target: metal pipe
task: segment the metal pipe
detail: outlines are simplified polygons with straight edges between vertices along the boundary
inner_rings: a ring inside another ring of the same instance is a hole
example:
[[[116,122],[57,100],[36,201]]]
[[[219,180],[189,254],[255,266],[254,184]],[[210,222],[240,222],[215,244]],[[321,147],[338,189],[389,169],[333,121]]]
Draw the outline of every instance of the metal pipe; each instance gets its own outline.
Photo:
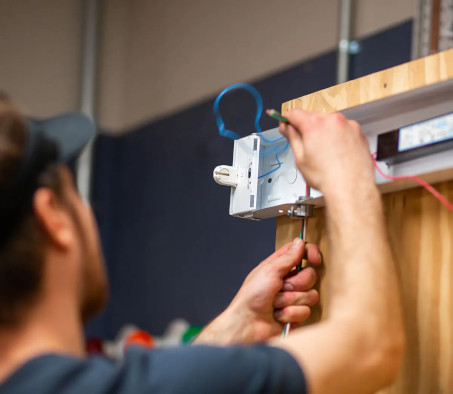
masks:
[[[422,38],[422,20],[424,1],[422,0],[416,0],[416,8],[412,26],[412,38],[411,59],[413,60],[421,57],[421,47],[420,49]]]
[[[338,55],[337,62],[337,83],[341,83],[346,82],[349,78],[349,64],[350,48],[352,24],[353,0],[340,0],[339,27]]]
[[[82,112],[91,118],[95,122],[97,102],[97,76],[98,54],[100,7],[100,0],[84,0],[84,30],[81,79],[80,107]],[[92,171],[93,149],[93,141],[91,141],[80,156],[77,162],[77,186],[80,194],[88,203],[90,200]]]
[[[439,48],[439,36],[440,14],[440,10],[441,12],[440,4],[440,0],[433,0],[432,3],[432,10],[431,29],[430,52],[430,54],[437,52]]]

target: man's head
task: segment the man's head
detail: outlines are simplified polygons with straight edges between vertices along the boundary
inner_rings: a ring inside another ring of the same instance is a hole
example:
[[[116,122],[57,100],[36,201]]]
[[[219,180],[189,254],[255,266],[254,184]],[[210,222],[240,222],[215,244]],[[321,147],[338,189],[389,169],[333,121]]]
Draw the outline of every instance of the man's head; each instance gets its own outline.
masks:
[[[63,116],[42,122],[26,120],[6,98],[0,96],[0,326],[10,326],[20,324],[34,307],[61,283],[65,283],[65,289],[74,299],[84,320],[101,310],[106,298],[107,290],[106,281],[96,225],[91,211],[82,200],[75,189],[71,173],[65,165],[68,160],[74,159],[93,134],[95,129],[87,118],[75,114]]]

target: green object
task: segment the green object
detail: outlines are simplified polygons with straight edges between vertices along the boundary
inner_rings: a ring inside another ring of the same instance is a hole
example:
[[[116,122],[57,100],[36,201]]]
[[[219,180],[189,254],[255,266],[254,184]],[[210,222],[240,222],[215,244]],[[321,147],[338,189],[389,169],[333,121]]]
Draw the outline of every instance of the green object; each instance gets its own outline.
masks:
[[[203,327],[198,325],[191,325],[186,331],[183,335],[181,339],[183,343],[188,343],[190,342],[202,331]]]
[[[303,240],[303,235],[305,223],[305,219],[303,219],[301,232],[300,233],[299,238]],[[302,269],[302,260],[297,266],[296,268],[297,272],[300,272]]]
[[[282,121],[288,123],[289,121],[278,112],[275,110],[269,110],[265,113],[267,113],[267,115],[277,120]]]

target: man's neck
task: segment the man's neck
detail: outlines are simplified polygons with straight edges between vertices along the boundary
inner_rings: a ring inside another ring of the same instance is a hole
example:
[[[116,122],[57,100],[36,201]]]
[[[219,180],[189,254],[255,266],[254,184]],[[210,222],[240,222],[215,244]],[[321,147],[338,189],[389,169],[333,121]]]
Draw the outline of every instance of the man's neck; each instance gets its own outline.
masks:
[[[82,324],[76,307],[71,305],[62,298],[41,303],[28,314],[27,318],[19,325],[12,327],[0,327],[0,378],[0,382],[4,381],[11,374],[22,365],[28,361],[38,356],[49,353],[58,353],[81,357],[85,355],[83,340]]]

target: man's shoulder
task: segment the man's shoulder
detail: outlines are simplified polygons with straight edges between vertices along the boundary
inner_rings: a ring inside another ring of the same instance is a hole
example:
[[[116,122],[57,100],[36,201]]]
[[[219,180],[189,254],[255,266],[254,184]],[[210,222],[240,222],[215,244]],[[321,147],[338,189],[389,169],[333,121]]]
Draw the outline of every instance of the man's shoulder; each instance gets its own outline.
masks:
[[[48,353],[34,358],[26,362],[5,380],[0,386],[0,393],[20,393],[31,392],[38,393],[69,392],[81,392],[80,387],[84,387],[91,384],[93,389],[110,374],[114,373],[115,368],[114,364],[104,357],[90,357],[86,359],[82,359],[62,354]],[[99,383],[93,384],[91,376],[95,374],[103,378],[98,380]],[[72,391],[71,386],[80,388],[79,389]]]
[[[122,363],[117,363],[102,357],[90,357],[86,359],[79,359],[65,355],[51,354],[38,357],[23,365],[0,386],[0,393],[14,394],[27,392],[40,393],[81,393],[86,392],[91,394],[112,393],[133,393],[158,392],[187,393],[214,392],[218,393],[275,391],[282,392],[304,392],[305,385],[303,375],[297,363],[289,354],[280,349],[263,346],[243,347],[184,346],[170,349],[149,351],[141,348],[130,348]]]

